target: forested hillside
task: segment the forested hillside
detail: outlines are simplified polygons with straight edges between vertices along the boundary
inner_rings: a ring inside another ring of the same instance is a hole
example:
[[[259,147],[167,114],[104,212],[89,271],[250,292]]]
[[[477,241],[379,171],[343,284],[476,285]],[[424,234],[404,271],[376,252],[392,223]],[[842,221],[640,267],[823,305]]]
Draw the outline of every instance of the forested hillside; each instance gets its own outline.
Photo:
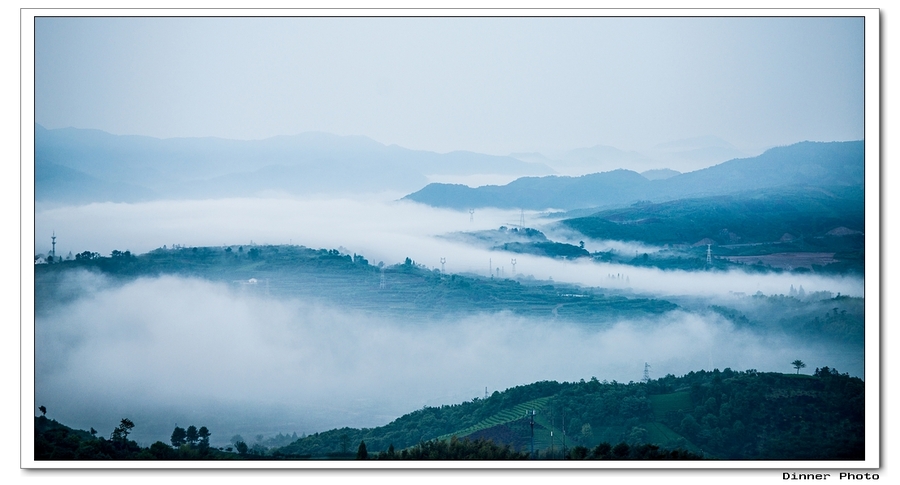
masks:
[[[671,450],[685,450],[707,458],[735,460],[756,459],[811,460],[864,458],[864,382],[827,367],[815,370],[813,376],[743,371],[700,371],[677,377],[671,375],[641,383],[623,383],[592,380],[575,383],[541,382],[493,393],[490,397],[453,405],[423,408],[382,427],[367,429],[344,428],[310,435],[276,451],[285,455],[325,455],[364,441],[369,452],[405,449],[430,440],[456,438],[487,439],[530,453],[532,409],[534,413],[534,453],[543,458],[561,458],[573,452],[579,457],[588,457],[587,451],[620,443],[632,448],[650,444]]]
[[[663,299],[628,296],[605,290],[586,288],[560,283],[479,277],[471,275],[445,274],[420,265],[408,258],[402,263],[393,265],[371,264],[360,254],[342,254],[339,250],[316,250],[299,246],[229,246],[159,249],[138,256],[126,251],[115,251],[108,258],[88,251],[78,254],[70,261],[35,265],[36,310],[64,302],[66,297],[45,300],[40,296],[47,294],[64,295],[77,289],[60,289],[73,270],[85,270],[124,280],[167,274],[202,278],[223,282],[243,291],[276,297],[307,297],[340,304],[344,307],[394,314],[441,318],[447,315],[507,311],[523,316],[535,316],[603,322],[622,317],[653,315],[676,309],[676,305]]]
[[[35,456],[37,460],[177,459],[493,459],[662,459],[775,460],[861,460],[865,458],[864,382],[824,366],[809,375],[722,370],[692,372],[679,378],[672,375],[639,383],[600,382],[595,378],[575,383],[548,381],[514,387],[487,397],[458,404],[424,408],[401,417],[385,426],[368,429],[340,428],[307,436],[279,449],[249,448],[243,441],[229,448],[210,449],[206,427],[186,431],[176,427],[169,444],[159,441],[144,449],[126,437],[135,424],[125,418],[108,439],[91,432],[74,430],[43,416],[35,418]]]

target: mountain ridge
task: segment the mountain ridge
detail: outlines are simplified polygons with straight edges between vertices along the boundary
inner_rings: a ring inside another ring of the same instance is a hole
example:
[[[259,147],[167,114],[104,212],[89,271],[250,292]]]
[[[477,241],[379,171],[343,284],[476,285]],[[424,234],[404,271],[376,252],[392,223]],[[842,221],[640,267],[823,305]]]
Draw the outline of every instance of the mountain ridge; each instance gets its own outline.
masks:
[[[282,191],[292,194],[398,191],[407,192],[423,187],[431,175],[469,175],[473,173],[525,174],[544,175],[554,171],[543,164],[525,162],[509,156],[497,156],[457,150],[444,154],[383,144],[362,135],[344,136],[320,132],[307,132],[294,135],[282,135],[260,140],[233,140],[213,137],[173,138],[162,139],[138,135],[114,135],[101,130],[70,128],[49,130],[35,123],[35,170],[47,172],[48,167],[65,167],[69,180],[47,177],[36,180],[36,199],[41,201],[70,202],[130,202],[171,197],[204,198],[215,196],[252,196],[271,191]],[[128,184],[137,190],[115,191],[113,187]],[[249,177],[253,182],[253,187],[242,187],[239,182]],[[108,186],[109,190],[95,191],[97,185]]]
[[[503,186],[487,186],[472,188],[458,185],[432,184],[403,198],[438,207],[464,209],[484,207],[519,208],[534,210],[560,209],[567,210],[590,207],[620,207],[644,200],[655,202],[691,197],[722,195],[744,190],[796,185],[824,186],[833,185],[864,185],[864,145],[862,141],[844,142],[807,142],[769,149],[757,157],[733,159],[714,166],[661,179],[650,180],[633,171],[621,169],[576,177],[549,176],[545,177],[524,177]]]

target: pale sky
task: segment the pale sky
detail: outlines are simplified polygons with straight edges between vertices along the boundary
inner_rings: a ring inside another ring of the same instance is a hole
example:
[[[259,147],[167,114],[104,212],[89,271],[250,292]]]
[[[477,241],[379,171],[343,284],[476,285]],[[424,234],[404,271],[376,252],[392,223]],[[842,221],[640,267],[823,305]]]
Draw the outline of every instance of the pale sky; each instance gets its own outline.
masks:
[[[37,18],[35,22],[35,120],[47,128],[76,127],[165,138],[203,136],[254,139],[312,131],[368,136],[380,142],[440,152],[467,150],[496,154],[607,145],[635,150],[682,138],[715,135],[746,151],[807,140],[822,141],[863,139],[863,18]]]

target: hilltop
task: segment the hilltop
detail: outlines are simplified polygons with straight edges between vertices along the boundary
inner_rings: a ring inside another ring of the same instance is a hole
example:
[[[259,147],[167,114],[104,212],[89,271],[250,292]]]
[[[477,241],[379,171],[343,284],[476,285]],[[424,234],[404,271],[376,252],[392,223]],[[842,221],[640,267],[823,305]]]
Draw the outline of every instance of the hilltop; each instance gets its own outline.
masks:
[[[534,423],[534,447],[536,456],[547,459],[589,457],[614,459],[617,453],[627,456],[629,449],[651,444],[667,450],[683,450],[707,458],[733,460],[764,459],[803,460],[836,459],[860,460],[864,458],[864,381],[825,367],[814,371],[813,376],[765,372],[721,370],[692,372],[680,377],[671,375],[641,383],[600,382],[597,378],[573,383],[546,381],[517,387],[459,404],[424,408],[401,417],[385,426],[368,429],[341,428],[311,435],[271,452],[275,455],[300,455],[321,456],[340,451],[342,446],[364,442],[369,452],[407,449],[431,440],[486,439],[530,454],[532,418]],[[616,452],[612,445],[624,443]]]
[[[665,178],[647,177],[631,170],[621,169],[573,177],[552,176],[538,177],[524,177],[502,186],[491,185],[473,188],[457,184],[430,184],[404,198],[433,206],[463,209],[485,207],[518,208],[535,210],[624,207],[640,201],[660,202],[692,197],[715,196],[750,190],[780,187],[823,186],[843,186],[862,187],[864,182],[864,143],[860,141],[846,142],[803,142],[788,146],[773,148],[756,157],[733,159],[711,167]]]

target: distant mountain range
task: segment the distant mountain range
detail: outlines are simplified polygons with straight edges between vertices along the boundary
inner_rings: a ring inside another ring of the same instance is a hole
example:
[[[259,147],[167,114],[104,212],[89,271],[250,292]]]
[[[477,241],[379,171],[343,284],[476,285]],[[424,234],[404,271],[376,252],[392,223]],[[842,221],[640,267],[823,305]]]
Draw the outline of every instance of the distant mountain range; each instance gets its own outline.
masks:
[[[702,136],[661,143],[649,148],[638,150],[622,150],[613,146],[599,145],[563,151],[555,150],[548,150],[544,152],[514,153],[510,155],[524,161],[547,164],[561,175],[578,176],[624,168],[643,173],[649,171],[675,167],[681,170],[695,170],[733,159],[757,155],[762,150],[750,152],[738,149],[725,140],[715,136]]]
[[[78,203],[112,201],[127,202],[167,198],[198,198],[252,196],[274,193],[302,194],[343,192],[348,193],[388,191],[409,192],[427,185],[430,176],[483,174],[544,175],[556,172],[542,163],[530,163],[508,156],[495,156],[463,151],[443,154],[406,149],[395,145],[387,146],[362,136],[341,136],[323,133],[305,133],[293,136],[281,136],[260,140],[231,140],[215,138],[179,138],[161,139],[143,136],[119,136],[96,130],[70,128],[49,130],[35,124],[35,199],[41,202]]]
[[[485,186],[474,188],[456,184],[431,184],[404,198],[433,206],[463,209],[484,207],[519,208],[532,210],[624,207],[640,201],[659,202],[684,198],[723,195],[743,191],[796,185],[821,187],[844,186],[864,186],[864,143],[860,141],[845,142],[803,142],[788,146],[773,148],[756,157],[730,160],[708,168],[661,178],[655,173],[644,176],[634,171],[621,169],[575,177],[548,176],[544,177],[523,177],[503,186]]]

